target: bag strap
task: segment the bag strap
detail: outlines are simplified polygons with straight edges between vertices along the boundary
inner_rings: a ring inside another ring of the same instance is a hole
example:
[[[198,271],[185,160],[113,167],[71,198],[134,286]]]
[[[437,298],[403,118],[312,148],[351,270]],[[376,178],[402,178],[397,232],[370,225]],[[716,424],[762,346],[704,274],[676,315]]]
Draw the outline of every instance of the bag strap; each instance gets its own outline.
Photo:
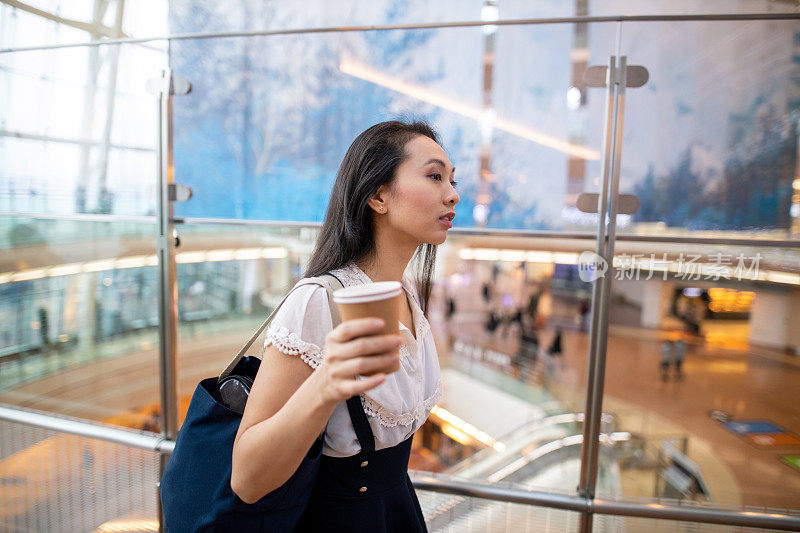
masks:
[[[344,287],[342,283],[335,275],[326,272],[318,277],[313,277],[302,279],[290,290],[279,304],[234,357],[218,377],[218,382],[227,377],[243,357],[258,337],[268,325],[291,293],[296,289],[305,285],[315,284],[324,287],[327,291],[333,326],[334,328],[341,323],[341,317],[337,306],[333,300],[333,293],[337,290]]]

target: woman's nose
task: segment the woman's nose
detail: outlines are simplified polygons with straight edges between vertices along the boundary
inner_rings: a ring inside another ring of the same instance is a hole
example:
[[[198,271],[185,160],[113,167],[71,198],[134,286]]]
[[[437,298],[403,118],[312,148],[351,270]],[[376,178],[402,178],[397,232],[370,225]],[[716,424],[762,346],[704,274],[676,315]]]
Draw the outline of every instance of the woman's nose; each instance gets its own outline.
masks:
[[[447,202],[453,205],[457,205],[460,201],[460,197],[457,191],[453,190],[451,194],[447,196]]]

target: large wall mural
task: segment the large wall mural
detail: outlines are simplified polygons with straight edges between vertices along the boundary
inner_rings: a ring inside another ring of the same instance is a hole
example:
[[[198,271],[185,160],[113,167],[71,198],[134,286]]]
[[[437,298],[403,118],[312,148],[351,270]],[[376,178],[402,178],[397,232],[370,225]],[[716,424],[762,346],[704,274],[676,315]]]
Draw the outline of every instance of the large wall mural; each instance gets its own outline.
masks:
[[[339,162],[354,136],[373,123],[394,118],[423,118],[435,125],[457,170],[462,201],[455,226],[475,227],[474,206],[488,200],[486,227],[524,229],[592,229],[595,221],[574,209],[574,190],[598,190],[605,98],[603,89],[586,89],[579,104],[568,98],[574,79],[575,57],[586,57],[588,64],[605,64],[618,47],[631,64],[643,64],[651,73],[647,86],[627,92],[621,190],[639,195],[643,207],[634,217],[621,220],[622,229],[655,223],[680,228],[740,230],[788,228],[796,161],[800,66],[797,61],[800,27],[792,21],[749,22],[616,24],[516,26],[496,28],[490,45],[484,28],[463,28],[290,35],[175,41],[169,54],[173,70],[193,81],[193,94],[175,99],[175,162],[177,179],[194,187],[194,199],[177,207],[181,216],[307,221],[322,221]],[[417,1],[349,2],[337,3],[336,13],[308,3],[245,1],[221,4],[207,0],[170,3],[170,33],[239,29],[320,27],[346,23],[399,23],[446,20],[456,7]],[[546,2],[499,2],[500,17],[549,16]],[[458,2],[459,19],[480,19],[482,1]],[[488,52],[492,55],[492,72],[483,68]],[[575,35],[586,31],[585,46]]]

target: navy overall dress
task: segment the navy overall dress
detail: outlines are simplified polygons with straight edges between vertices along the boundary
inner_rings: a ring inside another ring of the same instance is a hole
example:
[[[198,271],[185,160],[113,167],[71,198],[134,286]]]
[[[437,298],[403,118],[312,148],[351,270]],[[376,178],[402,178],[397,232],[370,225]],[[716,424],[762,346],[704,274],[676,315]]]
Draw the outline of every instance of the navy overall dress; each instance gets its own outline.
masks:
[[[299,532],[406,533],[427,532],[422,511],[407,471],[413,436],[393,447],[376,451],[374,437],[359,397],[347,399],[347,406],[361,449],[355,456],[339,458],[322,455],[318,476],[308,505],[295,531]]]

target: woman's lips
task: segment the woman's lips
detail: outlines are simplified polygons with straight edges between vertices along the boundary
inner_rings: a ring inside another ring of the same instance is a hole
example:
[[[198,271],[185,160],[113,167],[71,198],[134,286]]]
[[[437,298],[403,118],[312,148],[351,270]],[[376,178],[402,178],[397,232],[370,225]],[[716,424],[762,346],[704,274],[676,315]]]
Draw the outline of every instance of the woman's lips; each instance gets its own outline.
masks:
[[[452,223],[449,219],[445,218],[440,218],[439,221],[441,223],[447,227],[450,228],[452,228]]]

